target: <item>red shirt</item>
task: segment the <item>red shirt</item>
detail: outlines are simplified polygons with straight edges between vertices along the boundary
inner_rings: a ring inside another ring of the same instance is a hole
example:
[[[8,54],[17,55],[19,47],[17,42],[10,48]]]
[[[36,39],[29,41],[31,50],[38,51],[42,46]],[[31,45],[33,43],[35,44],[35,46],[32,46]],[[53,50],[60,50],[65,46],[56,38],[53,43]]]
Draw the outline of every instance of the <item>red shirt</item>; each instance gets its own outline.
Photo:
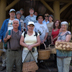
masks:
[[[59,29],[56,31],[55,32],[53,28],[52,33],[53,40],[57,35],[58,37],[59,31],[61,29]],[[53,41],[55,45],[55,42],[57,39]]]

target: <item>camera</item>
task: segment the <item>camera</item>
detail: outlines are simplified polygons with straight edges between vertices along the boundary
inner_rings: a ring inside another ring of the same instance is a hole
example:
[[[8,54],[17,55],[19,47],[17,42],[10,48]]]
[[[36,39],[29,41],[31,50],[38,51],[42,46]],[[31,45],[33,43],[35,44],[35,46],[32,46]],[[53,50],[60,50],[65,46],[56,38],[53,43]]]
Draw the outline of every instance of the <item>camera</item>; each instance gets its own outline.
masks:
[[[35,48],[32,48],[32,52],[36,51],[35,50]]]

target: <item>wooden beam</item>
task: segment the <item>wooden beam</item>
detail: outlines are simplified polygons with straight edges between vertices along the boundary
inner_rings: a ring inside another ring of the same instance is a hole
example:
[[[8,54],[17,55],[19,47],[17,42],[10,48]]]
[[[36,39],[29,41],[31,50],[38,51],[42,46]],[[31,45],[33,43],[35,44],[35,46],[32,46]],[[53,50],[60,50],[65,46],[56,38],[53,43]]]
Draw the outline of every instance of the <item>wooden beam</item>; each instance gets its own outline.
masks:
[[[69,18],[69,19],[72,18],[72,14]]]
[[[50,2],[57,1],[67,3],[72,2],[71,0],[43,0],[46,1]],[[34,0],[37,1],[41,1],[39,0]]]
[[[5,10],[7,11],[8,10],[12,7],[18,2],[21,0],[14,0],[12,3],[7,6]]]
[[[40,0],[47,9],[49,10],[53,13],[54,13],[53,9],[43,0]]]
[[[66,8],[72,4],[72,3],[69,3],[65,5],[60,11],[61,14]]]
[[[72,14],[72,8],[69,10],[68,11],[64,18],[66,18],[70,17],[71,16],[68,16]]]

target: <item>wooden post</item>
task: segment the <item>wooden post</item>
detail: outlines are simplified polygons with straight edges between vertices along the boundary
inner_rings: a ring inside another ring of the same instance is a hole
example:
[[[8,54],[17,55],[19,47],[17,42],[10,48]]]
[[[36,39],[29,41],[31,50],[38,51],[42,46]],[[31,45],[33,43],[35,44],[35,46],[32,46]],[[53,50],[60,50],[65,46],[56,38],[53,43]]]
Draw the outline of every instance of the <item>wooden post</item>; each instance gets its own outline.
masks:
[[[54,1],[53,7],[54,11],[54,20],[60,20],[60,2],[58,1]]]
[[[5,12],[6,4],[6,0],[1,0],[0,3],[0,29],[2,25],[4,20],[5,20],[6,16],[6,10]]]

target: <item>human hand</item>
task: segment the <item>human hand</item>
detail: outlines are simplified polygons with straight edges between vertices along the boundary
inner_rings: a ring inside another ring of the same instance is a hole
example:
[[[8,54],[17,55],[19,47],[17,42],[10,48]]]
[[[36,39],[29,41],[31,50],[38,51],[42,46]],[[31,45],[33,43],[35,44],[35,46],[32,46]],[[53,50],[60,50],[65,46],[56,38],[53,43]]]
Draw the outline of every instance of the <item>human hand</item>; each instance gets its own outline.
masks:
[[[51,46],[52,45],[55,43],[51,42]]]
[[[1,38],[0,41],[1,43]]]
[[[65,42],[65,40],[62,40],[60,41]]]
[[[7,39],[10,39],[11,37],[11,35],[9,35],[8,34]]]
[[[61,42],[61,40],[58,40],[56,41]]]
[[[29,45],[28,47],[28,51],[29,49],[31,51],[33,47],[31,46],[33,45]]]
[[[5,43],[7,40],[5,37],[4,39]]]

